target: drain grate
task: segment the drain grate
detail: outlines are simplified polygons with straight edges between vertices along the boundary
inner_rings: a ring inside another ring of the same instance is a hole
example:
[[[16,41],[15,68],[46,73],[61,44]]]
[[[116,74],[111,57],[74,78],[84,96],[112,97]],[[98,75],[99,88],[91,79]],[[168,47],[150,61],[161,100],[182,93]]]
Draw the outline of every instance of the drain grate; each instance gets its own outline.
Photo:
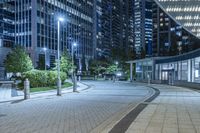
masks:
[[[149,98],[142,103],[140,104],[130,112],[115,125],[109,132],[110,133],[125,133],[126,131],[132,123],[143,109],[145,109],[148,104],[154,100],[160,93],[160,91],[158,89],[151,87],[155,91],[154,95]]]
[[[0,119],[2,117],[6,117],[8,115],[4,114],[0,114]]]
[[[143,104],[150,105],[158,105],[159,103],[146,102],[143,102]]]

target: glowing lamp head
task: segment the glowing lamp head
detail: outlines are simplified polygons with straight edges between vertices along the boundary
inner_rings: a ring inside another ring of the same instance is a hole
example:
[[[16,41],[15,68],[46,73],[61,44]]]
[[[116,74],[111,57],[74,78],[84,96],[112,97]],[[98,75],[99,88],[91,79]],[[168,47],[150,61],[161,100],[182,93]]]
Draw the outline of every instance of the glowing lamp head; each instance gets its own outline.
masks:
[[[43,48],[44,51],[48,50],[46,49],[48,48]]]
[[[77,44],[78,43],[73,43],[73,47],[74,45],[76,48]]]
[[[64,18],[63,17],[59,17],[58,20],[58,21],[63,22],[64,20]]]

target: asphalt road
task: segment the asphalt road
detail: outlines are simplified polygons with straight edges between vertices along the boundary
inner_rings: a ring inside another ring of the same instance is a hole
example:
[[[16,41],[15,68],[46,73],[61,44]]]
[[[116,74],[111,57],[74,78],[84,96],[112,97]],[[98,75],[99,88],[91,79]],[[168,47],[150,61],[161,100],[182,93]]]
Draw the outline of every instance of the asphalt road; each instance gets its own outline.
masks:
[[[24,101],[20,101],[12,103],[0,103],[0,133],[89,133],[117,113],[125,109],[130,105],[136,105],[152,94],[152,90],[150,88],[135,84],[126,82],[116,82],[114,83],[110,81],[85,81],[83,82],[91,87],[87,90],[83,91],[79,93],[70,93],[63,95],[60,97],[55,96],[51,96],[47,98],[40,98],[32,99]]]

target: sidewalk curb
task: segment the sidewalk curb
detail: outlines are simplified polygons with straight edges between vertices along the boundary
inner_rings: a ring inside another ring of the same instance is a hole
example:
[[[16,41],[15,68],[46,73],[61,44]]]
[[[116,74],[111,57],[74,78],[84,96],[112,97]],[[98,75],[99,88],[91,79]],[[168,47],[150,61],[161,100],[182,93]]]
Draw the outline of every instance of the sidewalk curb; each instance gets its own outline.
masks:
[[[145,99],[136,105],[132,103],[129,104],[127,108],[122,109],[121,111],[114,114],[114,115],[103,122],[97,127],[93,129],[90,133],[109,133],[107,132],[114,133],[118,133],[118,131],[116,132],[111,132],[112,129],[125,117],[133,110],[141,104],[143,103],[150,98],[156,93],[154,89],[148,86],[143,86],[146,87],[150,88],[150,92],[148,93],[153,93],[149,95],[151,96],[146,96],[146,98],[143,98]]]
[[[56,96],[56,90],[49,90],[51,91],[42,92],[37,92],[30,95],[35,96],[36,97],[33,97],[27,100],[34,100],[32,99],[36,100],[35,99],[43,98],[47,98],[52,96]],[[18,100],[17,97],[15,97],[16,99],[12,99],[5,101],[0,101],[0,104],[7,103],[14,103],[18,101],[22,101],[25,99],[23,97],[25,96],[19,96],[18,98],[19,98]],[[80,92],[87,90],[91,88],[91,86],[86,84],[82,82],[78,82],[86,86],[84,89],[78,90]],[[70,92],[62,92],[62,95],[64,95],[68,93],[74,93],[69,91],[72,90],[72,87],[69,87],[69,89],[62,89]],[[41,94],[49,93],[50,92],[50,93],[55,92],[55,94],[51,94],[43,95],[39,96],[40,93]],[[37,96],[34,95],[39,95]]]
[[[81,83],[86,86],[88,86],[86,88],[81,90],[82,91],[84,91],[89,89],[93,86],[87,84],[80,81],[80,83]]]
[[[159,90],[153,87],[149,86],[146,86],[154,90],[154,94],[143,102],[144,103],[141,103],[138,105],[132,110],[124,117],[108,132],[111,133],[122,133],[126,132],[129,127],[132,123],[137,117],[148,105],[149,104],[145,104],[151,102],[158,96],[159,96],[160,92]]]
[[[56,92],[58,90],[55,89],[53,90],[44,91],[36,92],[31,92],[30,94],[32,95],[43,94],[51,92]],[[72,89],[72,86],[62,89],[62,91],[68,90]]]

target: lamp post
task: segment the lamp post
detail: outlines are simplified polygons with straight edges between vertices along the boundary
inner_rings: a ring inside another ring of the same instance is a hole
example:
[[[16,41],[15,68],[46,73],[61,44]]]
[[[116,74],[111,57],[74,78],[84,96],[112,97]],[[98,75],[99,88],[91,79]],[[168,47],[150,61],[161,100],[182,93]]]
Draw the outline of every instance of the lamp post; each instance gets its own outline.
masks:
[[[114,83],[117,77],[117,71],[119,62],[117,61],[114,63],[116,64],[115,75],[113,78],[113,81]]]
[[[64,20],[64,18],[59,17],[58,20],[57,24],[58,28],[57,26],[58,30],[58,37],[57,52],[57,59],[58,57],[57,62],[57,95],[60,96],[61,96],[61,85],[60,70],[60,22],[63,22]]]
[[[45,72],[46,70],[46,54],[47,48],[43,48],[43,49],[45,53]]]
[[[73,92],[77,92],[77,86],[76,83],[77,85],[76,81],[77,83],[76,78],[74,71],[74,47],[78,46],[77,45],[77,43],[73,43],[72,46],[72,73],[73,87]]]

